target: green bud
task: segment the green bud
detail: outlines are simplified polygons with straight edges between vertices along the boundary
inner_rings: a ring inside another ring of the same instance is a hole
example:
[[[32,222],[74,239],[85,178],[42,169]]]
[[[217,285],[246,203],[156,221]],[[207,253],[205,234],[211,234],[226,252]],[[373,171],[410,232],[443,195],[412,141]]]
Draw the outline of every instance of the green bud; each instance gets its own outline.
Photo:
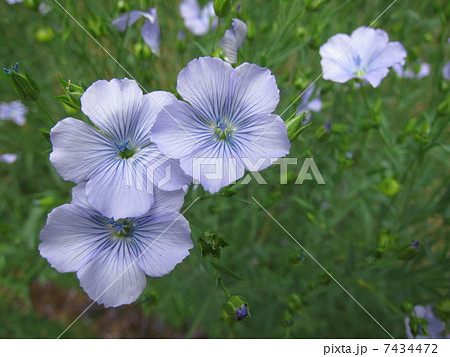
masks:
[[[52,28],[48,26],[44,27],[42,27],[38,29],[35,36],[36,36],[37,41],[42,42],[50,42],[54,37],[54,32]]]
[[[143,59],[151,57],[152,53],[150,47],[145,44],[142,42],[138,42],[133,46],[134,53],[138,59]]]
[[[429,335],[427,329],[428,325],[428,321],[422,318],[413,315],[411,316],[410,317],[409,326],[411,330],[412,335],[415,337],[419,335],[424,336]]]
[[[303,252],[303,250],[298,250],[293,252],[292,252],[290,256],[290,260],[291,264],[295,267],[299,267],[303,265],[303,263],[305,260],[305,255]]]
[[[410,260],[417,254],[418,248],[418,242],[415,242],[411,244],[406,244],[400,247],[397,251],[397,256],[401,259],[405,261]]]
[[[320,127],[316,130],[315,137],[319,142],[326,142],[330,137],[332,132],[331,129],[331,123],[327,123],[326,125]]]
[[[214,9],[215,13],[219,18],[223,18],[224,17],[230,12],[231,8],[231,1],[229,0],[214,0]]]
[[[299,115],[293,114],[285,123],[287,130],[288,137],[291,142],[297,138],[307,127],[311,125],[311,123],[306,121],[306,119],[307,113],[303,113]]]
[[[77,110],[81,110],[81,103],[80,99],[84,92],[84,89],[81,83],[79,86],[74,84],[70,81],[66,81],[60,78],[59,79],[65,93],[64,95],[60,95],[56,97],[59,100],[64,104],[73,109]]]
[[[378,249],[383,252],[384,252],[395,249],[395,248],[398,238],[390,233],[391,232],[384,232],[379,235],[378,240]]]
[[[305,303],[301,296],[297,294],[291,294],[288,299],[287,304],[291,312],[296,313],[294,312],[300,313],[302,312],[305,306]]]
[[[229,245],[221,236],[220,233],[207,231],[198,239],[199,247],[201,255],[205,257],[210,256],[215,258],[220,259],[221,251],[224,248]]]
[[[400,191],[401,187],[401,186],[396,179],[392,178],[385,178],[380,184],[378,188],[384,194],[389,197],[391,197],[395,195]]]
[[[251,317],[248,304],[246,298],[242,296],[237,295],[233,295],[229,297],[229,298],[223,309],[229,318],[234,321],[240,321],[247,317]]]
[[[401,306],[401,309],[403,312],[408,314],[412,312],[414,308],[413,303],[411,301],[407,300],[408,301],[404,301]]]
[[[291,327],[293,325],[294,321],[292,314],[288,311],[285,311],[282,318],[282,323],[284,327]]]
[[[437,316],[441,318],[447,325],[450,321],[450,300],[448,299],[442,301],[435,306],[435,311]]]
[[[3,68],[4,72],[8,75],[12,85],[18,96],[24,101],[30,101],[30,102],[38,100],[40,92],[38,84],[24,72],[18,73],[18,63],[17,63],[9,69]]]

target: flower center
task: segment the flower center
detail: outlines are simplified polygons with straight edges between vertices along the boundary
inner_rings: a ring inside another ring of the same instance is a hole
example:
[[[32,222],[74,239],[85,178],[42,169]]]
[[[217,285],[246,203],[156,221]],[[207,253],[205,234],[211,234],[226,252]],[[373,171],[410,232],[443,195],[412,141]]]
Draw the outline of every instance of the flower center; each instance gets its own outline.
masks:
[[[130,140],[126,140],[126,141],[120,144],[114,143],[114,144],[118,150],[117,149],[117,153],[121,158],[126,159],[127,159],[133,156],[135,152],[135,151],[130,144]]]
[[[232,139],[232,133],[234,132],[234,128],[226,122],[226,120],[222,118],[221,118],[216,121],[215,125],[212,126],[214,133],[215,138],[218,140],[230,142]]]
[[[365,67],[361,65],[362,61],[362,60],[359,55],[355,59],[356,68],[354,72],[352,73],[357,77],[363,77],[366,73],[367,72]]]
[[[133,222],[129,219],[120,219],[116,221],[112,220],[108,221],[108,223],[112,229],[113,233],[113,238],[117,240],[118,239],[128,239],[132,238],[132,234],[134,230]]]

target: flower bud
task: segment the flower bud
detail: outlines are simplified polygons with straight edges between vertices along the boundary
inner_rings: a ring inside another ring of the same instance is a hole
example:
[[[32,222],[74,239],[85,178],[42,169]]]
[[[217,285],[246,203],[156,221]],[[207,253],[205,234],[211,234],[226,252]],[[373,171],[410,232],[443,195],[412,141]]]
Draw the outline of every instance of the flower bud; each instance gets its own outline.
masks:
[[[64,95],[60,95],[56,97],[59,100],[64,104],[73,109],[77,110],[81,110],[81,104],[80,99],[84,92],[84,89],[80,83],[80,86],[71,83],[71,80],[67,81],[59,79],[65,93]]]
[[[236,321],[240,321],[247,317],[250,317],[249,307],[246,298],[242,296],[237,295],[233,295],[229,297],[228,301],[224,307],[224,311],[231,320]]]
[[[315,134],[316,139],[320,142],[326,142],[329,138],[330,137],[332,132],[331,130],[332,126],[331,122],[329,122],[323,126],[318,128]]]
[[[44,27],[42,27],[38,29],[35,36],[36,36],[36,40],[40,42],[50,42],[54,37],[54,32],[52,28],[48,26]]]
[[[210,256],[215,258],[220,259],[221,251],[224,248],[229,245],[221,236],[220,233],[207,231],[198,239],[199,247],[201,255],[205,257]]]
[[[307,121],[306,116],[307,118],[307,113],[301,113],[303,114],[295,115],[295,114],[288,119],[285,124],[287,129],[288,137],[291,142],[297,138],[311,123]]]
[[[24,72],[20,73],[18,71],[18,63],[17,63],[9,69],[3,68],[4,72],[8,75],[12,85],[18,96],[24,101],[35,101],[39,99],[40,90],[38,84]]]
[[[398,257],[403,260],[406,261],[411,259],[417,254],[419,245],[420,245],[420,242],[414,242],[410,244],[406,244],[398,249],[397,254]]]
[[[229,0],[214,0],[214,11],[216,15],[220,18],[222,18],[226,16],[230,11],[231,7],[231,1]]]
[[[379,190],[384,194],[389,197],[391,197],[395,195],[400,191],[401,187],[401,186],[396,179],[392,178],[386,178],[381,182],[379,186]]]

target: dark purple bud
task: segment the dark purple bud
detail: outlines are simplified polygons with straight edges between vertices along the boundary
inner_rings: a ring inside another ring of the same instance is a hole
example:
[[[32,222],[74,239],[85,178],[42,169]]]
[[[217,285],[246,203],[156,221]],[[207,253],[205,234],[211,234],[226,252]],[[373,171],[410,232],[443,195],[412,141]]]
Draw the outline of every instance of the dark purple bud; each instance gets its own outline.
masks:
[[[179,30],[178,35],[177,37],[179,41],[184,41],[185,39],[185,35],[183,30]]]
[[[419,241],[414,241],[416,242],[413,242],[409,245],[412,247],[417,249],[419,247],[420,243]]]
[[[240,2],[237,6],[237,9],[236,7],[238,14],[240,12],[242,7]]]
[[[240,321],[248,316],[248,309],[246,304],[243,304],[240,308],[236,308],[236,318]]]
[[[332,124],[333,123],[329,122],[327,123],[326,123],[324,127],[326,131],[331,132]]]

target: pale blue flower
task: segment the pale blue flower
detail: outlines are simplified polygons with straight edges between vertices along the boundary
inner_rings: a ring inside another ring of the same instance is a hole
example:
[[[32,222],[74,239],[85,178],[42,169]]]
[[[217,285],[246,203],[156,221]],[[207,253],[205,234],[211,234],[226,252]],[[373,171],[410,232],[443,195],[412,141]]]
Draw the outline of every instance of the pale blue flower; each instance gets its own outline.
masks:
[[[0,155],[0,162],[5,162],[3,163],[11,164],[15,162],[17,160],[18,156],[17,154],[7,153]]]
[[[225,60],[231,63],[237,63],[238,59],[238,51],[242,45],[245,39],[247,32],[247,25],[242,21],[238,19],[233,19],[232,28],[227,30],[226,31],[222,40],[221,41],[221,46],[224,52],[225,56]]]
[[[369,82],[373,87],[377,87],[388,73],[390,67],[398,63],[402,65],[405,63],[406,51],[400,42],[389,42],[388,34],[384,30],[365,27],[359,27],[350,36],[345,34],[338,34],[332,37],[320,48],[321,62],[323,73],[323,78],[337,82],[342,83],[354,78],[359,78]]]
[[[445,329],[445,323],[442,321],[435,315],[433,306],[431,305],[423,306],[417,304],[414,308],[414,312],[415,316],[425,319],[428,323],[427,328],[428,335],[418,335],[414,337],[412,333],[409,325],[410,321],[409,317],[405,318],[405,322],[406,332],[408,338],[413,339],[435,339],[444,338],[442,335]]]
[[[302,97],[301,101],[297,108],[297,115],[301,114],[308,111],[307,120],[310,120],[311,114],[310,112],[318,112],[322,110],[322,101],[320,98],[320,89],[317,90],[313,99],[311,99],[315,90],[315,86],[314,84],[307,88]]]
[[[446,80],[450,80],[450,61],[448,62],[447,62],[444,66],[442,70],[442,74],[443,76]]]
[[[205,189],[212,193],[216,192],[243,176],[246,169],[256,172],[267,167],[275,160],[289,153],[290,145],[285,124],[279,116],[271,113],[276,109],[279,99],[279,91],[275,79],[269,69],[246,63],[234,68],[228,63],[218,58],[203,57],[192,61],[178,74],[177,91],[186,102],[180,101],[171,102],[159,113],[151,134],[152,139],[163,153],[179,160],[184,171],[202,184]],[[200,175],[196,175],[196,169],[201,170]],[[211,178],[212,173],[217,174]]]
[[[214,11],[214,6],[212,1],[208,2],[207,5],[201,8],[197,0],[183,0],[179,7],[182,18],[183,17],[185,25],[194,35],[202,36],[206,34],[211,30],[215,29],[218,23],[218,19]]]
[[[398,64],[393,65],[393,68],[396,73],[400,78],[417,79],[421,79],[430,75],[431,71],[431,67],[429,63],[421,63],[420,66],[419,70],[416,74],[414,70],[413,70],[409,68],[405,69],[401,64],[397,63]]]
[[[120,31],[125,31],[127,27],[131,25],[143,16],[145,19],[144,24],[141,29],[141,34],[145,42],[156,55],[160,55],[160,37],[161,39],[160,28],[156,8],[151,8],[148,13],[134,10],[128,13],[123,14],[122,16],[112,21],[112,24]]]
[[[6,0],[7,3],[11,5],[12,4],[18,3],[22,3],[24,1],[22,0]]]
[[[18,100],[7,103],[0,103],[0,120],[10,120],[14,121],[17,125],[22,126],[27,122],[25,116],[28,112],[28,108],[24,104]]]
[[[167,159],[150,140],[150,130],[162,105],[175,101],[175,96],[166,92],[154,92],[144,95],[136,82],[128,79],[114,79],[110,81],[101,80],[94,83],[87,89],[81,98],[81,109],[99,130],[84,122],[73,118],[67,118],[59,122],[51,131],[50,137],[53,145],[53,151],[50,156],[50,160],[63,179],[77,183],[87,181],[86,190],[88,198],[93,207],[104,215],[117,219],[145,214],[150,208],[154,200],[153,184],[167,191],[179,189],[192,181],[182,172],[177,160]]]
[[[56,208],[48,215],[47,223],[40,233],[41,243],[39,247],[40,253],[59,273],[76,272],[81,286],[90,298],[107,307],[114,307],[124,304],[130,304],[138,298],[146,286],[146,276],[159,277],[167,274],[188,255],[193,246],[190,236],[190,230],[188,222],[179,212],[184,200],[184,194],[181,190],[172,192],[157,191],[155,203],[149,211],[139,217],[114,220],[101,214],[90,205],[85,194],[85,183],[76,186],[72,191],[73,202]]]

